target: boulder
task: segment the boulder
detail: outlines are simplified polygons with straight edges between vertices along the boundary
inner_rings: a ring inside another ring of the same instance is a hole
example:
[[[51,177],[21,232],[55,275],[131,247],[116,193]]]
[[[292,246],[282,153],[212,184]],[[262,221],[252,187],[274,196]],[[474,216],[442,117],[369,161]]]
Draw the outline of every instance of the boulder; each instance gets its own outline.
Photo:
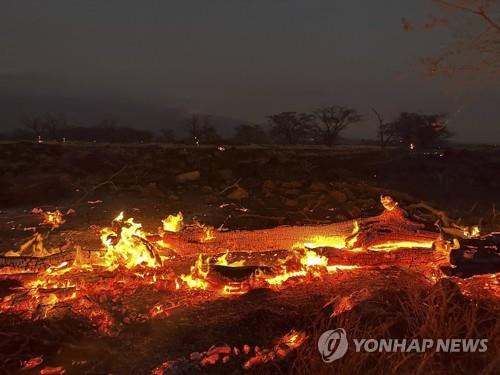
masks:
[[[347,200],[347,195],[341,191],[337,190],[331,190],[329,194],[332,199],[337,203],[341,204],[346,202]]]
[[[327,192],[329,189],[327,185],[321,182],[312,182],[310,186],[309,185],[309,190],[313,192]]]
[[[246,199],[249,197],[249,193],[244,189],[240,187],[237,187],[237,188],[231,191],[226,197],[231,200],[234,200],[239,201],[245,199]]]
[[[187,172],[179,174],[175,177],[176,182],[182,184],[188,182],[196,181],[200,179],[200,172],[196,170],[196,171]]]

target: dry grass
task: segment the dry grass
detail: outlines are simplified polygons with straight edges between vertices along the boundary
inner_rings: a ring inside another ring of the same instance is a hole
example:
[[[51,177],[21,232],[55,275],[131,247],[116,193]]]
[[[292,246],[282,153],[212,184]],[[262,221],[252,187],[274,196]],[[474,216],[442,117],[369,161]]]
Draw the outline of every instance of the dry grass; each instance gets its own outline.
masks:
[[[279,368],[268,368],[269,373],[288,373],[301,375],[312,374],[408,374],[461,374],[465,373],[484,374],[496,374],[500,366],[499,350],[500,346],[500,308],[496,301],[470,299],[463,296],[455,284],[447,280],[443,280],[431,288],[417,283],[404,286],[401,291],[386,291],[369,297],[358,303],[349,311],[345,311],[349,304],[349,300],[336,298],[309,327],[310,340],[298,351],[297,355]],[[423,353],[362,353],[356,353],[352,341],[346,356],[330,364],[323,363],[320,357],[316,346],[319,336],[326,330],[339,327],[344,328],[349,338],[488,338],[488,350],[484,353],[439,353],[429,350]],[[334,313],[339,310],[344,312]]]

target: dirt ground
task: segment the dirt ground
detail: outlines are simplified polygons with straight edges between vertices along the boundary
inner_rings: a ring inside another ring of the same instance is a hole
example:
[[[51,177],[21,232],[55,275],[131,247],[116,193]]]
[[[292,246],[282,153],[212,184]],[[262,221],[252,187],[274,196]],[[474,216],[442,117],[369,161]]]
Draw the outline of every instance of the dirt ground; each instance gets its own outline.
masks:
[[[404,208],[416,203],[425,202],[445,212],[458,223],[469,225],[479,224],[487,231],[498,230],[498,216],[496,209],[500,203],[500,148],[434,150],[429,152],[381,151],[371,147],[292,148],[209,146],[199,148],[161,145],[108,145],[11,143],[0,145],[0,254],[16,249],[37,231],[47,230],[39,226],[41,218],[31,211],[36,207],[48,211],[75,212],[66,217],[66,222],[49,236],[46,244],[55,246],[69,236],[93,233],[95,228],[106,226],[121,211],[153,232],[167,215],[182,211],[186,222],[197,222],[225,229],[257,229],[285,225],[319,224],[375,215],[382,210],[378,196],[389,194]],[[84,319],[64,312],[52,311],[50,318],[34,321],[6,315],[0,317],[0,350],[3,354],[0,371],[16,374],[20,361],[42,355],[46,366],[63,366],[68,374],[137,374],[148,373],[165,361],[175,361],[174,373],[244,373],[241,359],[204,367],[189,360],[191,354],[206,351],[213,345],[244,346],[270,348],[277,339],[293,329],[307,331],[314,348],[314,322],[328,318],[324,305],[333,299],[350,298],[357,293],[363,296],[360,301],[377,301],[381,293],[390,293],[389,300],[399,301],[399,294],[410,285],[419,285],[417,295],[437,288],[421,270],[404,267],[343,272],[307,282],[291,283],[281,290],[257,289],[240,296],[224,297],[205,291],[184,291],[174,295],[167,292],[157,293],[150,289],[140,290],[120,302],[130,311],[115,313],[119,328],[114,335],[103,335]],[[142,321],[124,320],[133,313],[140,314],[157,301],[179,305],[169,316]],[[296,363],[305,352],[274,365],[263,365],[250,369],[255,373],[308,373]],[[493,352],[462,370],[488,373]],[[11,280],[0,280],[0,298],[8,296],[17,284]],[[485,325],[479,332],[489,332],[498,344],[498,325]],[[97,236],[81,238],[85,246],[100,247]],[[182,270],[189,268],[194,259],[186,259],[175,266]],[[392,301],[384,314],[399,308]],[[112,302],[105,301],[101,307],[112,310]],[[432,217],[420,217],[432,226]],[[497,312],[488,304],[487,310],[494,316]],[[39,368],[22,373],[40,373]]]

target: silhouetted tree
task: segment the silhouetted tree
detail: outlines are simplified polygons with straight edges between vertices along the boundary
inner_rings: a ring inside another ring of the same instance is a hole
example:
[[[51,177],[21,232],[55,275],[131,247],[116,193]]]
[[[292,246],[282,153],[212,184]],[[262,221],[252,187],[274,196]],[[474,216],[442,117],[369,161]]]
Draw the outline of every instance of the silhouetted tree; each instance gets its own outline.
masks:
[[[234,138],[234,142],[241,144],[262,144],[267,143],[268,137],[266,133],[262,127],[258,125],[242,124],[236,128]]]
[[[162,142],[172,143],[175,142],[176,139],[174,131],[172,129],[168,129],[164,128],[166,129],[160,129],[160,135],[159,140]]]
[[[206,115],[203,119],[203,124],[201,128],[201,139],[202,143],[212,144],[217,142],[220,138],[215,127],[212,125],[210,116]]]
[[[323,141],[325,145],[331,146],[336,140],[341,132],[353,124],[361,121],[361,117],[355,109],[339,106],[331,105],[333,106],[325,106],[319,108],[313,112],[313,116],[316,129]]]
[[[201,123],[199,115],[195,114],[194,114],[183,122],[185,122],[184,126],[188,135],[189,141],[192,142],[197,145],[201,142]]]
[[[386,131],[392,132],[403,147],[407,147],[426,148],[436,146],[444,143],[452,134],[447,127],[446,120],[446,116],[442,114],[428,115],[423,115],[415,113],[402,112],[396,120],[386,125]]]
[[[28,128],[33,134],[35,138],[41,137],[39,138],[46,140],[57,140],[61,138],[61,133],[68,127],[68,123],[64,115],[60,114],[58,115],[48,114],[44,117],[34,117],[28,118],[23,121],[26,128]]]
[[[289,144],[306,143],[307,138],[311,136],[313,128],[312,120],[312,116],[306,113],[288,112],[284,112],[269,116],[270,130],[270,134],[275,140]]]
[[[376,109],[372,107],[371,109],[377,117],[378,122],[377,135],[379,140],[379,144],[382,149],[384,149],[393,142],[395,134],[394,128],[391,124],[384,121],[382,117]]]

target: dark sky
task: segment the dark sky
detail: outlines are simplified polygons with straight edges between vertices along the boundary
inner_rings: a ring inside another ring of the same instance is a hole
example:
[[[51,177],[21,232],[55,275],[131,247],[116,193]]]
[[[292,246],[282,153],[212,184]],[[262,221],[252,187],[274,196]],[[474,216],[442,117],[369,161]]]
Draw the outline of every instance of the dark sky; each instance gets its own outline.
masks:
[[[457,134],[456,140],[500,142],[500,112],[495,108],[500,102],[499,84],[480,85],[423,78],[416,71],[417,58],[439,50],[448,40],[442,31],[404,33],[400,23],[401,17],[424,19],[436,10],[427,0],[341,1],[323,0],[180,0],[176,1],[80,0],[0,0],[0,104],[0,120],[4,126],[12,126],[23,116],[46,110],[67,113],[83,123],[91,111],[95,118],[110,113],[142,127],[177,126],[183,111],[215,114],[244,121],[264,122],[267,115],[284,110],[308,111],[318,105],[335,104],[354,106],[370,120],[346,134],[350,136],[373,136],[376,126],[368,108],[373,105],[389,119],[400,111],[445,112],[453,114],[450,125]]]

